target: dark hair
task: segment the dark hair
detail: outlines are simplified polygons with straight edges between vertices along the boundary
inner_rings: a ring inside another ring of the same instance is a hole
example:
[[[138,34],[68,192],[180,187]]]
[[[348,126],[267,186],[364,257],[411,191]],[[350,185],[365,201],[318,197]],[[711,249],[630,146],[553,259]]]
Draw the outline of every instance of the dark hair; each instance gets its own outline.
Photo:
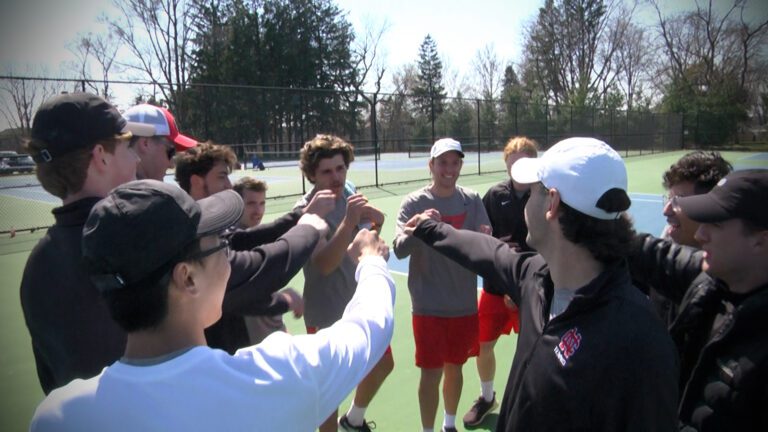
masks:
[[[609,220],[597,219],[576,210],[561,201],[560,206],[561,210],[558,216],[564,237],[573,243],[578,244],[586,248],[595,259],[605,264],[611,264],[623,259],[628,255],[631,248],[631,242],[635,235],[632,222],[627,213],[621,213],[618,218]],[[623,211],[629,208],[630,201],[625,191],[615,188],[606,192],[597,203],[597,207],[609,212]]]
[[[108,153],[114,154],[116,146],[123,138],[117,137],[110,139],[102,140],[84,148],[80,148],[59,156],[49,162],[37,163],[36,175],[43,188],[53,195],[63,199],[80,191],[84,187],[88,169],[92,156],[92,151],[97,144],[101,144]],[[50,143],[37,139],[30,139],[24,146],[31,155],[36,156],[49,147]]]
[[[264,181],[259,179],[255,179],[251,177],[243,177],[232,187],[236,192],[242,196],[245,190],[256,192],[266,192],[268,188],[267,183]]]
[[[669,189],[675,185],[684,182],[692,182],[694,185],[694,190],[696,194],[703,194],[708,192],[724,177],[733,170],[732,165],[721,156],[719,152],[713,151],[707,152],[698,150],[689,153],[683,156],[668,169],[663,175],[663,185],[665,189]]]
[[[311,140],[305,143],[300,153],[300,169],[310,182],[315,183],[310,177],[313,177],[321,159],[332,158],[339,154],[343,156],[345,166],[348,168],[350,164],[354,159],[354,147],[339,137],[332,135],[322,134],[318,134]]]
[[[122,329],[128,333],[156,328],[164,321],[168,313],[168,292],[173,270],[178,263],[185,262],[202,262],[202,260],[189,260],[183,258],[171,260],[160,269],[157,277],[150,277],[139,283],[120,289],[102,292],[102,296],[106,304],[112,318]],[[197,239],[178,256],[188,257],[200,251],[200,243]]]
[[[224,162],[231,171],[235,167],[237,160],[236,156],[232,150],[227,146],[214,144],[210,142],[205,142],[198,145],[176,155],[175,160],[175,179],[181,188],[189,193],[191,188],[191,175],[206,176],[217,162]]]

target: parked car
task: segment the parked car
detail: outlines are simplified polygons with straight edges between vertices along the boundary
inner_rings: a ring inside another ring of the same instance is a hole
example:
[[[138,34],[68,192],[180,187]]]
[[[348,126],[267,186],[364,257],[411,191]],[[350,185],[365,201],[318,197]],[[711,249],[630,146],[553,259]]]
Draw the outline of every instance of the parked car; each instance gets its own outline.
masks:
[[[30,155],[26,154],[8,154],[11,152],[3,152],[0,156],[0,174],[26,173],[30,173],[35,170],[36,164]]]

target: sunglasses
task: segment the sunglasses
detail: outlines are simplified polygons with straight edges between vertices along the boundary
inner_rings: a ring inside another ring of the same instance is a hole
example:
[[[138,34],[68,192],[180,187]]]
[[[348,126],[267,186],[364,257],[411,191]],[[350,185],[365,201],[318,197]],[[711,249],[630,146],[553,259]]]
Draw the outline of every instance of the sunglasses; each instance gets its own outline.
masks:
[[[228,249],[230,244],[229,239],[221,238],[218,245],[206,250],[202,250],[199,252],[190,255],[185,259],[192,261],[201,260],[222,250]]]

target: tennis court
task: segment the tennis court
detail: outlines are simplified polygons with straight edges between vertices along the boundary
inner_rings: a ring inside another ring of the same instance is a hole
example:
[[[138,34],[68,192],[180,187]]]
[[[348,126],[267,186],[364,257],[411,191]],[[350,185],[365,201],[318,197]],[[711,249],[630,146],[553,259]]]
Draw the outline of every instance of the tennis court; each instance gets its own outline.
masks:
[[[43,398],[37,379],[29,338],[22,316],[18,291],[24,264],[31,249],[42,235],[42,231],[0,237],[0,355],[0,370],[2,386],[0,405],[0,431],[25,431],[35,407]],[[389,258],[397,286],[395,335],[392,344],[396,367],[384,384],[365,417],[376,422],[380,431],[414,431],[420,429],[418,401],[416,391],[419,373],[413,363],[414,351],[410,319],[410,300],[406,284],[407,262]],[[633,203],[630,209],[638,230],[658,234],[665,221],[661,213],[661,173],[685,152],[672,152],[626,158],[629,175],[629,186]],[[393,237],[395,220],[403,195],[424,185],[426,181],[380,187],[363,187],[361,191],[388,216],[381,235],[390,242]],[[20,217],[29,217],[32,206],[41,206],[49,210],[57,202],[35,191],[10,196],[5,188],[0,197],[0,217],[5,218],[9,211],[17,212]],[[503,392],[514,351],[515,337],[504,337],[497,344],[497,366],[496,389]],[[490,174],[462,176],[458,183],[483,193],[492,185],[505,178],[505,174],[489,163],[488,170],[483,161],[483,172],[498,171]],[[479,384],[473,359],[464,366],[464,387],[458,415],[462,417],[479,392]],[[737,169],[768,167],[768,153],[723,152],[723,156],[733,163]],[[262,171],[243,170],[235,172],[232,178],[247,174],[270,181],[270,196],[278,195],[276,188],[284,174],[277,169]],[[420,178],[427,178],[427,158],[392,162],[392,173],[399,169],[420,173]],[[291,209],[296,200],[296,196],[268,201],[268,214],[264,220],[269,220]],[[350,168],[350,178],[360,184],[370,184],[371,172],[364,165],[374,161],[357,160]],[[284,183],[295,183],[301,179],[297,166],[286,168]],[[287,317],[286,322],[291,333],[304,333],[303,321]],[[497,417],[490,415],[478,430],[492,430]],[[301,291],[303,277],[299,274],[289,285]],[[437,422],[442,421],[442,404],[438,410]],[[472,162],[469,157],[465,162],[464,173]],[[350,402],[348,398],[341,409],[346,409]],[[498,164],[504,167],[499,155]]]

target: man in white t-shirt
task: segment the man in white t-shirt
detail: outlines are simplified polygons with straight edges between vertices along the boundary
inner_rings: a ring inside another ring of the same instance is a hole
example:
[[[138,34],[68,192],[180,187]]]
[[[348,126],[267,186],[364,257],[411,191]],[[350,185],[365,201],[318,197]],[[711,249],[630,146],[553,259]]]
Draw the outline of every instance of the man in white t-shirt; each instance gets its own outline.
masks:
[[[221,233],[239,220],[243,209],[242,198],[230,189],[196,201],[176,186],[152,180],[140,180],[116,188],[93,208],[83,230],[83,257],[91,279],[100,291],[113,318],[128,334],[124,356],[91,380],[78,379],[50,394],[37,409],[31,423],[30,431],[69,431],[92,430],[133,431],[220,430],[313,431],[374,366],[391,340],[393,325],[394,284],[385,265],[389,250],[373,231],[362,230],[354,239],[348,251],[357,264],[358,289],[338,322],[314,335],[293,336],[279,332],[268,337],[262,344],[241,349],[233,355],[206,346],[204,329],[219,319],[230,267],[226,252],[228,243]],[[299,222],[318,239],[328,227],[317,215],[305,214]]]

